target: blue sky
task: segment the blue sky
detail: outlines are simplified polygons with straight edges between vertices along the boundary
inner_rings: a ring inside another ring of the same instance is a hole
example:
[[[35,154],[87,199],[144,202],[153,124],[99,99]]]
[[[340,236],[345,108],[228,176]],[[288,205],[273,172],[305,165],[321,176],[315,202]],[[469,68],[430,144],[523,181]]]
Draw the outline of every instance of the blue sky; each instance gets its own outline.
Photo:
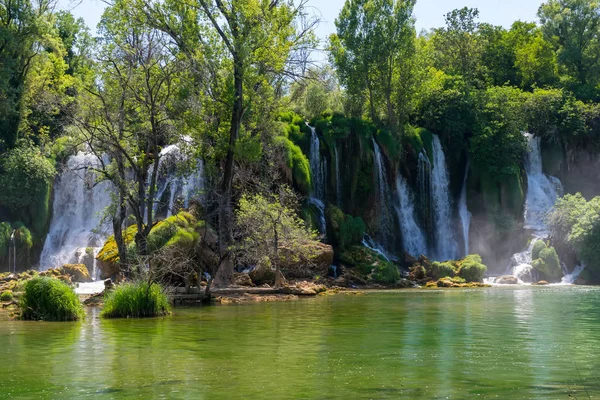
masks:
[[[415,14],[417,21],[417,30],[428,29],[444,25],[444,14],[454,9],[467,6],[480,9],[480,21],[508,27],[516,20],[535,21],[537,11],[543,0],[418,0],[415,9]],[[309,0],[309,5],[320,16],[322,21],[317,31],[318,36],[323,39],[335,31],[334,21],[343,5],[345,0]],[[100,19],[105,4],[99,0],[59,0],[60,7],[64,9],[71,9],[76,16],[84,18],[90,27],[95,27]]]

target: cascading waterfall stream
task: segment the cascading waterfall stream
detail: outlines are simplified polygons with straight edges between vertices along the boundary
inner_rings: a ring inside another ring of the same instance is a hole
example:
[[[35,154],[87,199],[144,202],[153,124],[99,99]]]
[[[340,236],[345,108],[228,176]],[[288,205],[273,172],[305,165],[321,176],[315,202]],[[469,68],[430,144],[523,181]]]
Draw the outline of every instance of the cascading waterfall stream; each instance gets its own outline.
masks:
[[[469,168],[469,162],[467,162],[460,198],[459,205],[459,214],[463,231],[464,251],[464,256],[467,256],[469,253],[469,234],[472,215],[468,210],[467,203],[467,188]]]
[[[16,238],[15,236],[16,230],[13,230],[10,237],[9,250],[8,258],[9,262],[9,272],[17,273],[16,261],[17,259],[16,252]],[[12,264],[11,266],[11,262],[12,260]]]
[[[319,212],[318,220],[319,228],[319,232],[325,234],[326,232],[325,210],[326,192],[325,184],[326,180],[326,160],[321,161],[320,146],[320,141],[316,132],[316,128],[307,124],[311,131],[311,138],[309,160],[312,174],[313,188],[311,196],[308,200],[309,204],[315,205]]]
[[[533,260],[531,255],[533,247],[536,241],[545,239],[549,233],[545,220],[547,213],[551,210],[562,191],[562,184],[557,178],[544,174],[542,168],[541,145],[541,139],[530,134],[525,134],[528,141],[528,153],[525,164],[525,168],[527,176],[528,186],[524,215],[525,229],[531,232],[532,239],[528,248],[524,251],[513,255],[511,259],[510,269],[510,273],[523,282],[531,282],[537,279],[536,273],[531,264]]]
[[[177,211],[178,205],[188,209],[189,201],[194,198],[198,198],[202,201],[201,196],[204,189],[204,166],[202,160],[197,160],[194,170],[186,175],[181,173],[180,166],[189,162],[189,155],[181,149],[181,145],[190,140],[192,140],[186,137],[181,144],[174,144],[164,147],[160,153],[154,205],[153,206],[153,215],[164,215],[168,217],[172,215]],[[148,178],[148,185],[150,185],[151,173]]]
[[[431,173],[431,192],[435,231],[436,245],[436,257],[440,260],[452,260],[458,258],[458,249],[452,228],[452,221],[455,219],[452,211],[452,202],[450,194],[449,175],[447,168],[445,157],[441,143],[437,135],[433,135],[433,167]]]
[[[102,182],[96,182],[96,175],[92,169],[100,167],[100,162],[94,154],[80,152],[67,160],[67,169],[61,173],[54,187],[53,214],[49,231],[42,252],[40,260],[40,270],[59,267],[64,264],[77,262],[76,251],[85,252],[87,248],[98,248],[102,246],[109,234],[109,224],[102,223],[104,210],[111,204],[110,183],[106,181]]]
[[[340,170],[339,157],[336,143],[334,143],[335,166],[336,180],[336,198],[337,206],[341,208],[341,202],[342,202],[341,198],[342,194],[341,185],[341,177]]]
[[[387,251],[391,243],[391,233],[394,228],[393,225],[393,220],[388,207],[391,199],[386,169],[381,150],[374,138],[372,138],[373,145],[374,147],[376,180],[377,185],[379,221],[378,240],[381,246]]]
[[[396,208],[402,236],[403,248],[405,252],[415,257],[427,254],[427,246],[426,235],[420,227],[415,219],[415,212],[414,199],[406,180],[400,175],[396,181],[396,188],[398,199],[398,204]]]

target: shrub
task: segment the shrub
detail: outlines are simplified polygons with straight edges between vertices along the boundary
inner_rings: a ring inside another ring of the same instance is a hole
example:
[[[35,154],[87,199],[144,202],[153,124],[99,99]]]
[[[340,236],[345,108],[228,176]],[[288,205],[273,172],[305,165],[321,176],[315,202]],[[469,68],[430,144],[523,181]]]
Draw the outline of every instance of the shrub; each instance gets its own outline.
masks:
[[[452,278],[455,274],[455,269],[451,262],[433,262],[431,269],[432,278],[436,280],[441,278],[448,277]]]
[[[372,278],[375,282],[380,283],[392,284],[397,282],[400,278],[400,274],[396,265],[390,262],[379,262],[374,268],[372,274]]]
[[[77,296],[71,287],[65,283],[59,280],[46,277],[37,277],[27,281],[24,285],[24,293],[21,298],[20,305],[22,312],[22,318],[26,320],[69,321],[78,320],[84,316],[84,312],[83,307]]]
[[[561,270],[559,258],[554,248],[555,247],[544,247],[539,253],[539,258],[535,259],[532,266],[538,271],[543,273],[546,278],[550,280],[559,280],[562,276],[562,270]]]
[[[460,267],[458,272],[458,276],[462,277],[467,282],[482,282],[486,272],[487,272],[487,266],[482,263],[482,258],[478,255],[469,255],[459,262]]]
[[[540,258],[540,252],[545,249],[547,248],[545,242],[541,240],[537,240],[534,244],[532,250],[531,257],[532,255],[532,260],[536,260],[536,259]]]
[[[105,296],[105,306],[100,315],[107,318],[138,318],[162,316],[170,314],[171,309],[167,295],[163,291],[161,286],[155,283],[150,285],[144,282],[122,284]]]
[[[13,292],[11,291],[4,291],[0,296],[0,301],[5,302],[7,302],[12,301],[13,297]]]
[[[326,215],[328,226],[328,232],[332,233],[334,241],[334,245],[338,246],[341,250],[361,243],[366,231],[366,226],[363,220],[359,217],[354,218],[350,215],[345,214],[338,208],[332,205],[328,205],[326,211]]]

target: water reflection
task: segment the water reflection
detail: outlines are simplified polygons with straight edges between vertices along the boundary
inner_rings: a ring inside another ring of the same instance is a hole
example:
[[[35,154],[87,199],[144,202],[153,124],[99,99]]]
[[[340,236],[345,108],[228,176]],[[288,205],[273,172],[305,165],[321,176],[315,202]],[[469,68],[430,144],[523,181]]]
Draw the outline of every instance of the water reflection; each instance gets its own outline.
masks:
[[[178,309],[174,317],[148,320],[100,320],[95,309],[90,310],[86,321],[78,323],[32,323],[8,320],[5,313],[0,313],[0,360],[11,360],[0,364],[0,394],[9,398],[91,398],[110,399],[133,398],[205,398],[209,399],[254,398],[396,399],[401,398],[567,398],[568,394],[581,398],[600,396],[598,380],[600,329],[600,289],[559,287],[545,288],[522,287],[456,291],[448,290],[372,293],[362,296],[342,295],[288,303],[272,303],[196,309]]]

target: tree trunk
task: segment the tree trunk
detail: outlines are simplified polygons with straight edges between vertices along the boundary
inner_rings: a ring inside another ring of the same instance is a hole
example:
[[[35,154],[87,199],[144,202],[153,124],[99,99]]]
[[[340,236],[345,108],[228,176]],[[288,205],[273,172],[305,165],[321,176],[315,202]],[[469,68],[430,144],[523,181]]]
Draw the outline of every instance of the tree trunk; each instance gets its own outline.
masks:
[[[229,249],[232,239],[232,186],[234,171],[234,151],[241,125],[243,106],[243,75],[241,61],[238,57],[234,57],[234,74],[235,96],[232,112],[231,126],[230,131],[229,144],[219,196],[219,247],[221,260],[220,265],[215,278],[215,287],[225,287],[233,284],[233,263]]]
[[[273,228],[274,236],[274,252],[275,256],[274,259],[276,272],[275,273],[275,288],[280,288],[283,286],[284,282],[283,276],[280,269],[279,251],[278,246],[278,231],[275,223]]]

